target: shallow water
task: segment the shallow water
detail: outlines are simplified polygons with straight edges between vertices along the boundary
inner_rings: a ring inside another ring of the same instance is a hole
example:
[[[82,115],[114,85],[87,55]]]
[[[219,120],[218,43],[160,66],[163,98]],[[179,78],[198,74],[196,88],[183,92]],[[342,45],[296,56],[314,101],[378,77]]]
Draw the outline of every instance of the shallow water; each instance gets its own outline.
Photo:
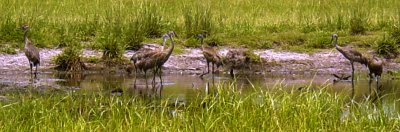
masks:
[[[168,98],[177,101],[185,102],[191,99],[198,97],[216,89],[220,85],[234,85],[236,89],[244,93],[260,89],[273,92],[278,91],[279,87],[289,91],[292,90],[300,92],[306,90],[312,90],[316,91],[322,89],[328,92],[337,93],[345,97],[352,98],[356,101],[366,101],[369,97],[368,101],[380,102],[386,114],[397,115],[400,111],[400,90],[396,87],[400,87],[400,80],[394,80],[387,78],[380,79],[378,92],[370,91],[367,75],[365,74],[356,75],[355,87],[353,91],[350,81],[342,81],[333,83],[334,76],[330,75],[321,75],[311,74],[303,75],[295,74],[273,75],[239,75],[236,80],[230,78],[230,76],[223,74],[215,75],[213,80],[210,74],[201,79],[196,75],[191,75],[171,74],[162,76],[163,81],[161,86],[158,78],[156,78],[156,85],[152,86],[152,80],[149,76],[146,87],[146,82],[143,75],[139,75],[135,81],[135,76],[121,73],[115,73],[111,74],[107,73],[70,74],[55,72],[45,72],[39,74],[35,80],[27,73],[0,74],[0,83],[3,87],[7,85],[17,89],[19,86],[23,89],[27,87],[32,86],[37,89],[80,90],[78,91],[100,92],[108,94],[125,94],[147,98],[153,97],[162,98]],[[13,89],[2,88],[1,94],[5,94]],[[376,84],[374,80],[370,88],[376,89]],[[375,98],[380,96],[380,99]]]

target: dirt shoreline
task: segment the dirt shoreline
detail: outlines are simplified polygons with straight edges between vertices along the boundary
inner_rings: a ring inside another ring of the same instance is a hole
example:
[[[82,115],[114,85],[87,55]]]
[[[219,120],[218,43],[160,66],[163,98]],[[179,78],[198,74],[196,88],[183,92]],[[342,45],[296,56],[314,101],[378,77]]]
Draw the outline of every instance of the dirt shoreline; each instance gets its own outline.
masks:
[[[262,74],[266,72],[275,73],[292,74],[297,73],[301,74],[314,73],[321,74],[344,73],[350,73],[351,70],[349,62],[340,53],[333,49],[321,51],[313,54],[278,51],[271,49],[260,49],[253,52],[259,55],[264,60],[260,70],[255,73]],[[164,64],[165,73],[198,74],[202,73],[206,65],[205,59],[203,57],[201,49],[195,49],[187,48],[183,54],[173,54],[168,61]],[[29,72],[29,68],[28,61],[25,55],[21,50],[16,54],[11,55],[9,54],[0,54],[0,74],[3,74],[19,72]],[[52,61],[53,57],[61,53],[63,49],[40,49],[41,59],[41,66],[39,67],[39,71],[47,71],[52,69],[55,65]],[[384,71],[400,69],[400,65],[390,60],[386,60]],[[100,51],[84,49],[82,56],[87,57],[91,56],[96,57],[101,57],[102,52]],[[367,72],[367,68],[359,64],[356,64],[356,71]],[[225,47],[219,49],[220,55],[225,55],[230,48]],[[126,51],[123,57],[129,58],[136,52],[134,51]],[[223,68],[219,69],[225,72],[227,70]],[[87,64],[91,66],[98,64]]]

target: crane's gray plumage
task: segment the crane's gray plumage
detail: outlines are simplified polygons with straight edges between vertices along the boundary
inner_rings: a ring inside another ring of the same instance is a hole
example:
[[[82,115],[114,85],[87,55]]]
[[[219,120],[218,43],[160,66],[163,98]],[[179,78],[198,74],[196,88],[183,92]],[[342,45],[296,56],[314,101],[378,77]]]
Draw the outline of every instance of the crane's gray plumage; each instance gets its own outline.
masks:
[[[202,77],[210,72],[209,67],[210,62],[212,65],[212,75],[214,72],[214,65],[218,66],[217,67],[217,68],[223,65],[222,60],[220,56],[217,51],[213,48],[209,46],[207,46],[204,42],[204,36],[203,34],[199,34],[198,37],[200,39],[202,46],[202,51],[203,55],[206,60],[207,66],[207,72],[200,75],[200,78],[202,78]]]
[[[156,74],[158,71],[159,69],[161,72],[161,68],[164,63],[168,60],[174,48],[173,36],[175,36],[175,32],[171,31],[166,34],[170,39],[171,40],[171,44],[169,48],[166,50],[158,51],[149,53],[145,56],[143,58],[139,59],[135,62],[134,63],[136,69],[144,71],[145,75],[146,79],[147,78],[146,74],[148,69],[154,69],[154,74],[153,81],[155,81],[154,79]],[[160,74],[160,78],[161,80],[161,76]]]
[[[137,62],[139,61],[143,61],[143,59],[145,59],[159,52],[165,51],[164,50],[164,49],[166,41],[166,40],[170,37],[166,34],[162,36],[162,40],[163,39],[161,48],[157,49],[142,48],[139,50],[133,55],[132,56],[130,60],[133,62],[135,71],[135,74],[137,74],[137,69],[138,69],[136,65]],[[129,71],[130,71],[130,69],[126,69]]]
[[[24,51],[26,56],[27,56],[30,66],[31,73],[32,75],[32,67],[35,66],[35,76],[37,73],[37,68],[40,64],[40,56],[39,51],[32,43],[28,38],[29,25],[24,25],[20,28],[23,30],[24,30]]]
[[[224,64],[230,69],[230,73],[231,77],[235,77],[234,76],[233,70],[236,69],[240,69],[246,67],[248,67],[250,63],[250,59],[247,54],[245,50],[239,49],[235,49],[237,50],[229,50],[224,59]]]

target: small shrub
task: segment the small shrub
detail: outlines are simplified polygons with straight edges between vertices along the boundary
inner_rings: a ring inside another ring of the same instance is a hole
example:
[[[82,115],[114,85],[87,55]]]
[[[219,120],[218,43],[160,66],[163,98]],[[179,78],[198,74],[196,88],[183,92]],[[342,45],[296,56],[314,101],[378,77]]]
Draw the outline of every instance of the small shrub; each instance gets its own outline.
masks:
[[[350,34],[354,35],[361,34],[365,34],[366,30],[366,20],[365,13],[364,15],[361,11],[357,10],[358,11],[353,11],[352,18],[351,16],[350,23]]]
[[[137,50],[142,46],[141,42],[142,43],[144,39],[143,31],[140,29],[140,25],[138,21],[134,21],[136,22],[128,23],[127,28],[124,32],[125,35],[124,42],[126,45],[126,49],[133,50]]]
[[[394,42],[398,45],[400,45],[400,27],[393,27],[390,32],[390,38],[394,40]]]
[[[14,48],[9,45],[4,45],[4,47],[0,47],[0,51],[1,53],[12,54],[16,54],[17,53],[15,49],[16,48]]]
[[[6,16],[2,21],[0,27],[0,41],[7,42],[23,42],[23,37],[24,33],[21,29],[20,26],[21,25],[9,16]]]
[[[138,20],[142,27],[142,30],[145,35],[145,37],[152,38],[161,37],[162,31],[162,18],[158,10],[157,5],[150,4],[146,4],[148,5],[145,5],[138,17],[139,20]]]
[[[391,39],[389,39],[385,34],[382,39],[377,41],[376,44],[377,45],[376,52],[381,55],[385,57],[386,58],[393,58],[397,57],[398,53],[398,45]]]
[[[192,37],[188,38],[184,43],[184,46],[189,47],[201,47],[201,43],[200,40],[194,37]]]
[[[99,43],[102,45],[101,47],[103,51],[103,55],[102,57],[105,61],[116,60],[120,59],[121,58],[125,48],[124,49],[123,38],[123,32],[121,20],[121,17],[112,15],[114,13],[111,13],[108,19],[108,22],[105,27],[101,32],[102,32],[98,39]]]
[[[80,50],[82,49],[80,45],[78,44],[69,43],[68,47],[65,48],[62,53],[56,56],[54,60],[56,65],[57,65],[56,69],[59,70],[65,71],[72,72],[82,71],[86,69],[86,67],[82,61],[81,57],[80,55],[82,51]]]
[[[251,63],[255,63],[256,64],[261,63],[261,57],[258,55],[253,53],[255,52],[252,50],[247,50],[245,51],[246,57],[248,57],[249,58]]]
[[[188,7],[183,11],[184,13],[184,20],[185,26],[184,26],[186,37],[189,38],[198,34],[203,33],[205,33],[207,37],[208,36],[211,34],[212,30],[213,23],[212,20],[212,14],[210,8],[202,7],[196,7],[193,9],[192,7]]]

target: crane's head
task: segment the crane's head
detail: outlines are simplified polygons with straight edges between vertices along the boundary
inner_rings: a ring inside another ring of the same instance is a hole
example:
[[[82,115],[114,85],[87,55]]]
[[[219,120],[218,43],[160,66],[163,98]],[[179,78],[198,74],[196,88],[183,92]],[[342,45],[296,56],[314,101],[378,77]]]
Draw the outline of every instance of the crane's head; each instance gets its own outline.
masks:
[[[178,37],[178,36],[174,31],[170,31],[166,34],[172,38],[173,37]]]
[[[204,39],[204,35],[202,34],[198,34],[197,37],[197,39]]]
[[[336,34],[332,34],[331,44],[334,40],[337,40],[338,39],[338,35]]]
[[[338,38],[338,35],[336,34],[332,34],[332,42],[333,40]]]
[[[21,29],[25,31],[29,29],[29,26],[25,24],[21,26]]]

